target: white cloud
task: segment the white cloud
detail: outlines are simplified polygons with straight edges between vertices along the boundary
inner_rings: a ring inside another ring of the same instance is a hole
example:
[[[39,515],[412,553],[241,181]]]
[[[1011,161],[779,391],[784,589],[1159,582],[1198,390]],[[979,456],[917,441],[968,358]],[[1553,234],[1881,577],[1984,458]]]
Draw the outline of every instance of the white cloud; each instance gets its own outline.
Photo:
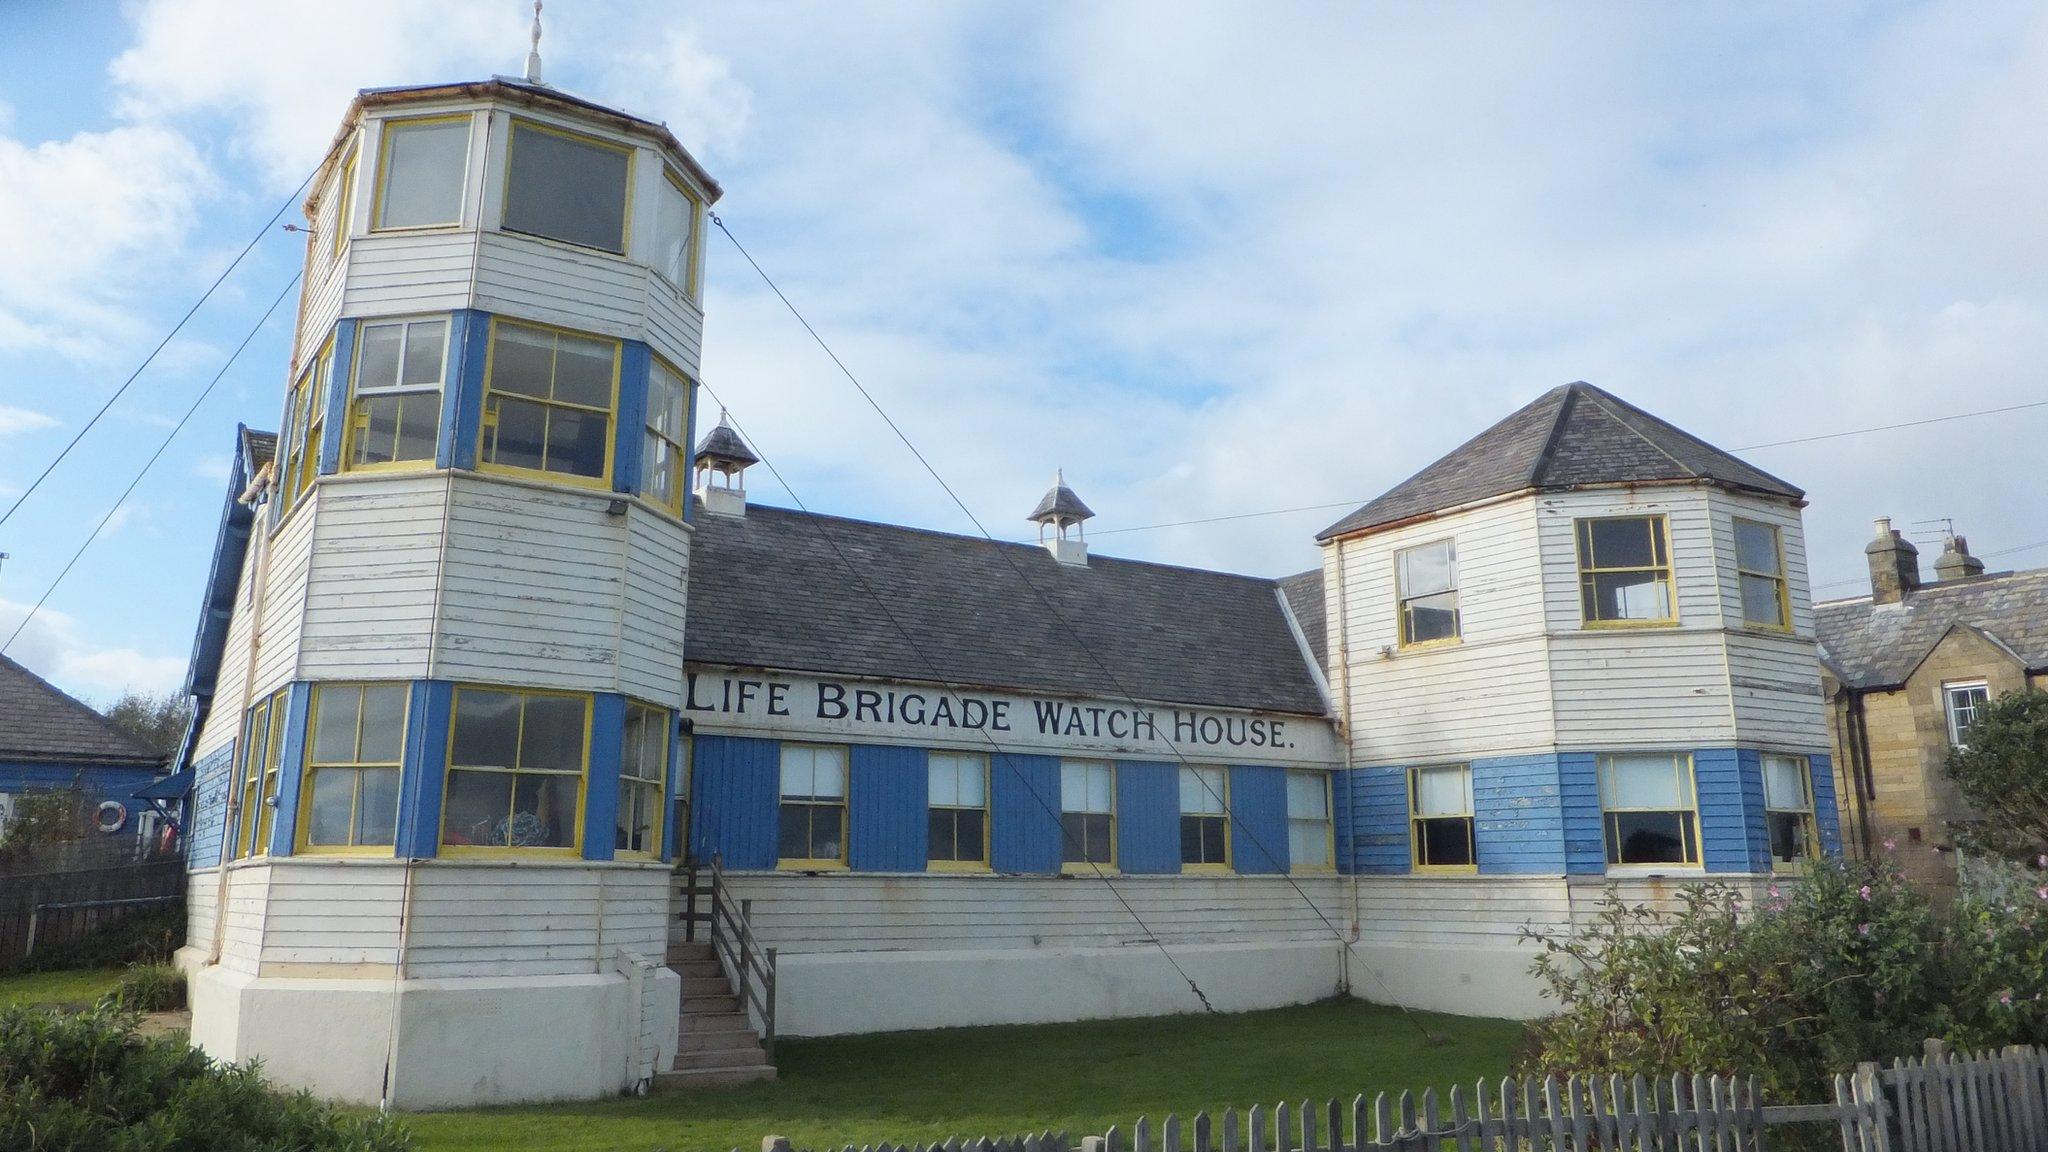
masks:
[[[7,655],[76,696],[113,697],[129,689],[160,693],[180,686],[186,670],[186,661],[179,656],[149,654],[131,647],[104,645],[88,634],[77,618],[46,608],[36,614],[17,640],[5,650]],[[0,599],[0,638],[13,634],[31,606]]]
[[[232,467],[232,459],[224,454],[208,454],[193,460],[189,468],[190,476],[200,480],[217,484],[225,484],[229,478]]]
[[[44,430],[58,426],[58,420],[38,411],[0,404],[0,437]]]

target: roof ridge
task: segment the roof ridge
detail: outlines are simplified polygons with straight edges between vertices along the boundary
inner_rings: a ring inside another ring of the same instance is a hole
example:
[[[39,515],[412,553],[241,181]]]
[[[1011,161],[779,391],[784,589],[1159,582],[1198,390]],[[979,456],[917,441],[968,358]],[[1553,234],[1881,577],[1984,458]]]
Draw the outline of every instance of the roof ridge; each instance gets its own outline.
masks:
[[[1681,472],[1696,479],[1711,479],[1711,477],[1681,460],[1642,430],[1632,419],[1605,403],[1606,399],[1612,399],[1626,407],[1631,407],[1617,397],[1613,397],[1587,382],[1584,387],[1589,392],[1595,405],[1641,441],[1679,468]]]
[[[1540,487],[1542,477],[1548,467],[1567,421],[1580,387],[1586,386],[1582,380],[1562,386],[1563,395],[1544,442],[1529,470],[1525,488]]]

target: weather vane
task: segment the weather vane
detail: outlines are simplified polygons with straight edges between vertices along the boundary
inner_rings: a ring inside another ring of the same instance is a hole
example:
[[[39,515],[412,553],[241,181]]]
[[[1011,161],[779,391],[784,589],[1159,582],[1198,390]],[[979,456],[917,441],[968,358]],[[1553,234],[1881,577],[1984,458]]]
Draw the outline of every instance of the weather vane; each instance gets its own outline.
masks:
[[[543,6],[542,0],[534,0],[534,16],[530,32],[530,47],[526,58],[524,77],[527,82],[534,84],[542,84],[542,67],[539,46],[542,35],[541,15]]]

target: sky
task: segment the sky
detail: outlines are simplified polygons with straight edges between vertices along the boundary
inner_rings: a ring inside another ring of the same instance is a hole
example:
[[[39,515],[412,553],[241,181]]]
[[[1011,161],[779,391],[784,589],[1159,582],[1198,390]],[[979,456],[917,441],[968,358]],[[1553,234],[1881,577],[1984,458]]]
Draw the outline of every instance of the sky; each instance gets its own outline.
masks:
[[[717,211],[986,526],[1017,538],[1057,467],[1092,508],[1095,551],[1277,576],[1317,564],[1314,533],[1552,386],[1584,378],[1728,449],[2048,399],[2048,8],[2036,3],[1558,5],[744,3],[548,0],[542,49],[549,83],[669,124],[726,189]],[[358,87],[480,78],[521,69],[531,8],[520,0],[380,0],[284,5],[246,0],[0,1],[0,512],[13,502],[312,171]],[[7,653],[88,700],[179,685],[191,645],[237,423],[278,425],[291,300],[231,367]],[[2048,509],[2042,498],[2048,407],[1743,453],[1803,488],[1816,596],[1863,592],[1872,518],[1887,515],[1918,538],[1930,570],[1945,518],[1996,568],[2048,566]],[[705,380],[811,509],[959,531],[974,528],[724,240],[707,248]],[[0,639],[11,633],[297,269],[303,238],[275,228],[0,532]],[[1139,531],[1145,526],[1312,505],[1328,508]],[[757,470],[751,497],[786,506],[791,497]]]

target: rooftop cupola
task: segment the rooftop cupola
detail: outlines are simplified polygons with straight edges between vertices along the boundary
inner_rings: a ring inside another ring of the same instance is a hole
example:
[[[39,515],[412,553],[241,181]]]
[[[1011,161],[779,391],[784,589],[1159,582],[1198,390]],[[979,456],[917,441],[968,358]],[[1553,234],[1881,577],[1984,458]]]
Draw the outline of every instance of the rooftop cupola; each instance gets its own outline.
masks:
[[[747,467],[759,462],[759,458],[744,442],[730,424],[726,413],[722,408],[719,421],[698,446],[693,461],[697,473],[696,494],[706,512],[736,517],[744,517],[746,504],[743,476]]]
[[[1918,549],[1893,527],[1889,516],[1875,520],[1875,537],[1865,548],[1871,580],[1873,604],[1896,604],[1920,586]]]
[[[1083,522],[1095,515],[1064,482],[1063,470],[1057,470],[1054,486],[1043,497],[1028,518],[1039,525],[1039,540],[1060,563],[1086,567],[1087,551]],[[1052,529],[1053,535],[1048,539],[1047,529]],[[1069,537],[1069,528],[1074,530],[1074,537]]]
[[[1950,533],[1946,538],[1944,551],[1935,564],[1937,579],[1944,582],[1969,578],[1982,575],[1985,570],[1983,561],[1969,553],[1966,537]]]

